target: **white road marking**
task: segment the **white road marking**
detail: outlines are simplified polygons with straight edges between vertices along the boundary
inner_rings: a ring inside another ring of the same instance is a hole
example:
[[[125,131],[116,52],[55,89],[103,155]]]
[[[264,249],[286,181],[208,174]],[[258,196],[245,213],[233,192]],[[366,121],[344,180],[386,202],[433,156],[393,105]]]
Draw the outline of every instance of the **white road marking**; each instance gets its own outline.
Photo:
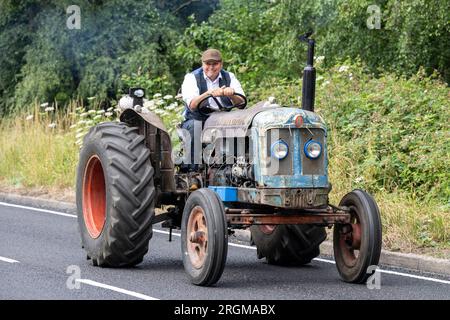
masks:
[[[89,285],[96,287],[98,287],[110,290],[134,297],[145,300],[161,300],[156,298],[149,296],[136,292],[109,285],[97,282],[92,280],[86,279],[76,279],[76,281]]]
[[[254,250],[256,250],[256,247],[244,245],[232,243],[228,243],[229,246],[231,246],[243,248]]]
[[[1,202],[0,201],[0,205],[17,208],[30,210],[40,212],[48,213],[56,215],[74,218],[78,217],[76,215],[59,212],[50,210],[36,208],[32,207],[17,205]]]
[[[335,264],[337,263],[333,260],[324,259],[320,258],[315,258],[312,260],[314,260],[326,263]]]
[[[0,261],[6,262],[9,263],[19,263],[19,261],[12,259],[0,256]]]
[[[170,235],[168,234],[171,234],[167,231],[165,231],[157,229],[153,229],[153,232],[164,234]],[[172,232],[172,235],[176,236],[181,237],[181,234]]]
[[[436,282],[444,284],[450,284],[450,281],[443,280],[439,279],[415,275],[402,273],[388,270],[380,269],[378,269],[379,272],[389,274],[397,275],[417,279],[429,281]]]
[[[442,280],[434,278],[414,275],[392,271],[381,269],[379,267],[378,271],[384,273],[413,278],[421,280],[431,281],[446,284],[450,284],[450,281]],[[0,202],[0,205],[30,210],[39,212],[43,212],[67,217],[76,218],[77,216],[75,215],[54,211],[36,208],[27,206],[23,206]],[[229,243],[229,245],[248,249],[256,250],[256,248],[251,246],[241,245],[239,244]],[[335,264],[335,261],[326,259],[316,258],[312,260],[326,263]],[[170,232],[166,231],[155,229],[153,231],[158,233],[167,234],[167,236]],[[180,237],[182,234],[172,232],[172,235]]]

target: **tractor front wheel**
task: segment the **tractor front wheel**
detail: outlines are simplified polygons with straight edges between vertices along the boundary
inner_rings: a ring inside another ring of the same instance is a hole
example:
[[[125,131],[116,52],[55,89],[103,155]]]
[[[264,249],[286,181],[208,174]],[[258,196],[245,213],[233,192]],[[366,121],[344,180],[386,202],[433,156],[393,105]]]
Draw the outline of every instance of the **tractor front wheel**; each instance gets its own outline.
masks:
[[[228,241],[227,223],[224,208],[222,202],[216,193],[206,188],[202,188],[190,194],[185,205],[182,218],[181,233],[181,245],[184,268],[193,284],[201,286],[210,286],[216,283],[220,278],[223,272],[227,257]]]
[[[379,209],[373,198],[367,193],[361,190],[357,189],[344,196],[339,205],[344,206],[349,209],[351,216],[351,220],[349,224],[339,224],[334,226],[333,243],[336,266],[341,277],[344,281],[352,283],[364,283],[370,275],[368,268],[371,266],[377,266],[380,258],[382,242],[382,228]]]

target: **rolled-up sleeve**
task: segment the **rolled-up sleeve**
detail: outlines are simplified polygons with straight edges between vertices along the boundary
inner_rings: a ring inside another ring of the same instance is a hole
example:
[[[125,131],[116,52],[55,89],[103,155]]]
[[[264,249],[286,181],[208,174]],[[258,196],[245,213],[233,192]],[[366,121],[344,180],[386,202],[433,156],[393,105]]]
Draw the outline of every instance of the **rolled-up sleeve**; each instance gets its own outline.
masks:
[[[241,94],[245,96],[245,94],[239,81],[236,77],[232,72],[229,72],[230,76],[230,87],[234,89],[236,93],[237,93]]]
[[[185,76],[182,86],[182,93],[181,91],[183,101],[187,104],[188,108],[189,107],[191,102],[195,97],[199,96],[199,91],[195,77],[192,73],[190,73]]]

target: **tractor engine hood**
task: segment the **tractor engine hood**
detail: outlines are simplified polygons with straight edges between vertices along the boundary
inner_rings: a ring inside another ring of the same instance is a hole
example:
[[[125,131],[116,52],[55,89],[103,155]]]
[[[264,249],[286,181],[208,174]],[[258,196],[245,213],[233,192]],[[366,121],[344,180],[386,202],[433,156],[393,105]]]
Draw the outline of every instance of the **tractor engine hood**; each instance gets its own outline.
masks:
[[[212,143],[217,137],[244,137],[247,135],[247,131],[256,115],[261,112],[273,109],[280,108],[281,106],[277,104],[271,104],[266,101],[261,101],[251,108],[242,110],[237,110],[226,112],[213,112],[206,121],[203,128],[202,141],[204,143]]]
[[[295,128],[295,118],[300,114],[303,118],[303,122],[302,127],[315,128],[321,128],[325,129],[325,125],[321,117],[315,113],[297,108],[282,107],[277,104],[271,104],[265,100],[257,104],[252,108],[227,112],[215,112],[208,118],[204,125],[202,139],[202,143],[211,143],[219,137],[235,137],[237,138],[249,136],[249,127],[256,127],[261,134],[266,130],[272,128],[277,128],[290,127]]]
[[[278,109],[258,113],[254,118],[252,122],[252,127],[257,129],[260,136],[265,134],[268,129],[277,128],[295,128],[299,127],[304,128],[318,128],[326,130],[326,126],[321,116],[316,113],[298,108],[287,107],[277,108]],[[296,119],[301,116],[301,122],[296,125]]]

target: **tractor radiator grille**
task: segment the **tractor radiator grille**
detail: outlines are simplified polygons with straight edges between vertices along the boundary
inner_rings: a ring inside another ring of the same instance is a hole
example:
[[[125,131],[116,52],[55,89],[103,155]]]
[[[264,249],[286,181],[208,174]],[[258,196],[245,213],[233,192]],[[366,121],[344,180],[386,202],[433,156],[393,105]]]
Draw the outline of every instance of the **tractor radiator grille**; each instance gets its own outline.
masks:
[[[289,152],[286,158],[279,161],[279,170],[274,174],[279,176],[288,175],[292,175],[296,172],[299,172],[303,175],[325,175],[325,150],[323,149],[319,158],[313,160],[306,157],[304,150],[304,146],[308,141],[313,140],[318,141],[325,149],[325,134],[324,130],[315,128],[305,129],[307,128],[296,129],[298,128],[292,129],[281,128],[283,129],[272,129],[267,131],[267,157],[271,158],[271,147],[272,143],[279,139],[285,140],[289,147]],[[300,147],[296,150],[295,148],[295,144]],[[298,154],[293,154],[298,151]]]
[[[300,133],[301,145],[301,151],[302,175],[325,175],[325,134],[324,130],[320,129],[299,129]],[[304,146],[309,140],[314,140],[319,142],[322,146],[322,153],[319,158],[312,160],[305,156],[304,150]]]

